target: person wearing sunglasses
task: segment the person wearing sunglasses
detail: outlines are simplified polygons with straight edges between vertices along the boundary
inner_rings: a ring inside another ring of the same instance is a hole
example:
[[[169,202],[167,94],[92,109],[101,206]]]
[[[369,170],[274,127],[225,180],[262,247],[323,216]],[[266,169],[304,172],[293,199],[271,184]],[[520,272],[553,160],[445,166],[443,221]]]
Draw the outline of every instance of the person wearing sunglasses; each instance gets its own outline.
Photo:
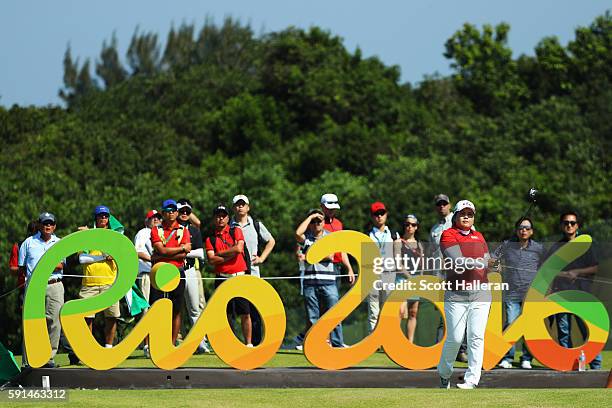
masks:
[[[144,228],[138,231],[134,238],[134,244],[137,252],[139,264],[138,265],[138,284],[145,300],[149,303],[151,284],[150,280],[151,262],[151,258],[153,254],[153,249],[151,241],[151,232],[152,228],[157,228],[161,223],[162,216],[158,211],[153,209],[148,211],[145,216],[144,224]],[[149,345],[149,338],[146,336],[143,350],[145,358],[150,358]]]
[[[419,228],[419,222],[417,217],[413,214],[408,214],[404,220],[404,230],[403,234],[400,238],[402,259],[406,261],[402,266],[402,274],[398,273],[396,276],[396,283],[404,279],[409,278],[415,274],[424,267],[424,247],[416,235]],[[402,303],[400,310],[400,315],[402,319],[407,320],[406,331],[406,336],[410,342],[414,342],[414,337],[416,329],[418,308],[419,306],[419,297],[413,297]]]
[[[451,206],[449,198],[446,194],[439,194],[434,197],[434,204],[436,212],[438,216],[438,221],[431,227],[429,240],[430,242],[432,256],[439,258],[442,258],[442,254],[440,248],[440,239],[444,230],[449,229],[452,225],[452,215]],[[443,273],[440,277],[444,278]]]
[[[501,270],[504,282],[508,283],[508,290],[502,291],[503,305],[506,319],[504,330],[518,318],[522,311],[522,306],[527,292],[542,262],[544,254],[544,247],[538,242],[532,239],[534,232],[533,221],[529,218],[521,218],[515,224],[515,236],[501,244],[493,253],[493,258],[501,261]],[[531,362],[533,358],[525,344],[523,344],[523,352],[520,358],[520,367],[524,369],[532,369]],[[515,354],[515,345],[513,345],[498,365],[506,369],[512,368]]]
[[[332,193],[326,193],[321,196],[320,203],[320,207],[324,215],[324,222],[323,227],[330,233],[343,230],[343,224],[337,217],[337,212],[340,208],[338,197]],[[333,264],[337,275],[342,275],[342,264],[347,272],[348,280],[351,285],[355,282],[355,276],[347,254],[345,253],[339,252],[334,254]],[[336,283],[340,286],[340,280],[338,279]]]
[[[254,276],[260,277],[260,265],[264,263],[272,251],[276,243],[275,239],[261,220],[255,219],[250,215],[250,200],[245,194],[239,194],[234,196],[232,200],[234,217],[230,220],[230,225],[235,228],[238,227],[242,230],[245,240],[245,257],[250,274]],[[263,329],[260,315],[255,306],[251,305],[250,311],[252,326],[252,342],[254,346],[260,345],[263,335]]]
[[[432,226],[429,235],[429,251],[432,259],[436,259],[443,260],[443,255],[440,246],[440,241],[443,231],[452,227],[452,218],[453,214],[450,200],[447,194],[439,193],[434,198],[434,207],[438,217],[438,221]],[[457,361],[463,362],[467,362],[467,344],[464,336],[464,339],[457,355]],[[444,333],[444,322],[442,316],[440,316],[438,326],[436,332],[436,344],[442,340]],[[434,270],[432,274],[442,279],[446,278],[444,270]]]
[[[196,219],[199,226],[199,219],[195,215],[193,211],[193,206],[190,199],[182,198],[177,201],[178,216],[177,220],[180,225],[189,230],[191,241],[191,251],[186,255],[185,262],[185,293],[186,311],[193,326],[195,324],[206,304],[203,286],[201,270],[204,261],[203,238],[200,230],[196,225]],[[195,354],[200,354],[210,352],[206,339],[203,339],[197,349]]]
[[[38,216],[38,232],[24,240],[19,249],[18,260],[18,265],[20,272],[25,274],[25,284],[27,288],[32,274],[41,257],[56,243],[61,239],[54,234],[56,227],[56,218],[52,213],[44,212]],[[59,316],[60,310],[64,303],[64,287],[62,282],[63,272],[65,261],[61,261],[55,268],[50,276],[46,290],[45,307],[45,312],[47,323],[47,328],[52,351],[50,359],[43,367],[46,368],[55,368],[54,358],[57,353],[61,332],[61,325]],[[22,365],[27,366],[27,359],[24,346],[24,353]]]
[[[368,235],[376,245],[381,258],[388,259],[390,258],[395,259],[395,255],[400,253],[400,238],[399,233],[392,231],[387,225],[388,212],[383,202],[373,202],[370,207],[370,213],[373,226]],[[379,290],[372,288],[368,295],[368,328],[370,333],[374,332],[380,312],[390,292],[383,290]],[[396,272],[395,261],[391,262],[382,262],[383,271],[379,275],[382,284],[386,286],[395,281]]]
[[[565,267],[553,281],[551,293],[569,290],[578,290],[590,292],[594,276],[597,272],[599,263],[595,254],[592,243],[584,254]],[[568,211],[561,214],[559,218],[561,231],[564,235],[558,242],[554,243],[547,254],[547,258],[560,248],[576,239],[580,235],[579,229],[582,225],[580,217],[576,211]],[[562,346],[568,348],[573,348],[572,337],[572,315],[567,313],[561,313],[554,316],[556,322],[558,337],[558,343]],[[576,317],[575,322],[584,339],[588,337],[588,331],[584,322],[580,319]],[[589,364],[591,369],[601,369],[602,357],[599,353]]]
[[[153,254],[153,249],[151,241],[151,230],[161,224],[161,214],[156,210],[150,210],[145,214],[144,226],[145,227],[138,231],[134,239],[134,243],[139,259],[139,269],[138,274],[139,282],[139,286],[147,302],[149,301],[150,291],[150,286],[151,257]]]
[[[84,275],[81,288],[79,292],[79,297],[83,299],[94,297],[108,290],[113,284],[116,278],[117,272],[117,266],[112,256],[94,248],[85,251],[79,254],[79,262],[84,265]],[[105,347],[109,348],[113,346],[117,325],[117,319],[121,316],[119,300],[109,307],[103,310],[105,325]],[[109,207],[100,205],[94,208],[94,228],[110,229],[110,221],[111,213]],[[93,323],[95,319],[95,313],[85,317],[90,330],[93,330]]]
[[[225,280],[248,274],[248,269],[245,252],[245,239],[241,228],[230,226],[229,210],[224,204],[219,204],[213,210],[213,217],[214,233],[206,238],[205,245],[208,262],[215,268],[216,279],[214,284],[215,289],[223,284]],[[244,297],[235,297],[227,304],[226,313],[229,322],[233,322],[235,316],[239,316],[244,341],[247,347],[255,347],[252,343],[252,324],[250,312],[250,302]]]
[[[304,260],[300,262],[302,287],[307,317],[307,322],[305,331],[314,324],[324,313],[335,305],[339,299],[339,294],[336,282],[336,274],[333,261],[335,254],[331,254],[315,264],[309,264]],[[296,239],[299,245],[301,253],[304,257],[312,245],[317,241],[330,233],[324,227],[325,217],[323,211],[319,209],[311,209],[305,219],[300,223],[295,232]],[[332,332],[330,338],[332,347],[345,347],[343,339],[342,325],[340,323]]]
[[[154,251],[151,261],[153,265],[160,262],[165,262],[173,265],[179,270],[180,276],[180,281],[177,287],[173,290],[169,292],[163,292],[151,286],[150,301],[151,305],[160,298],[169,298],[172,302],[172,311],[173,315],[172,326],[172,344],[176,344],[181,325],[181,314],[185,298],[184,294],[185,290],[185,267],[184,269],[186,255],[191,251],[191,238],[189,230],[181,225],[177,221],[178,213],[177,202],[173,199],[168,199],[162,202],[162,223],[151,231],[151,241]]]
[[[453,268],[448,270],[446,280],[450,288],[444,293],[444,310],[446,318],[447,335],[437,369],[440,376],[440,388],[450,388],[450,380],[453,370],[453,364],[465,333],[467,329],[468,368],[464,376],[464,382],[456,384],[459,389],[471,389],[477,386],[480,379],[484,354],[484,338],[491,302],[491,294],[489,290],[481,290],[476,287],[483,283],[487,283],[487,269],[492,263],[484,236],[473,228],[476,210],[474,204],[467,200],[461,200],[456,204],[452,218],[453,226],[443,232],[440,242],[444,257],[452,262]]]

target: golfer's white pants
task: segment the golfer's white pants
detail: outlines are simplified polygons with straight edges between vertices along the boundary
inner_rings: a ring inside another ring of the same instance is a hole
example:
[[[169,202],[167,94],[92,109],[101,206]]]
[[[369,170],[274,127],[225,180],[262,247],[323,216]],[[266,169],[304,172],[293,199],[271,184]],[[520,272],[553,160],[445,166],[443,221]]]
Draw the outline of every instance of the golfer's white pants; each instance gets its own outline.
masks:
[[[453,366],[467,326],[467,342],[468,368],[463,379],[467,383],[477,385],[480,379],[484,353],[484,338],[491,302],[490,292],[472,292],[464,291],[458,292],[446,291],[444,309],[446,317],[446,323],[447,337],[443,347],[441,358],[437,368],[440,376],[446,379],[451,377],[453,370]]]

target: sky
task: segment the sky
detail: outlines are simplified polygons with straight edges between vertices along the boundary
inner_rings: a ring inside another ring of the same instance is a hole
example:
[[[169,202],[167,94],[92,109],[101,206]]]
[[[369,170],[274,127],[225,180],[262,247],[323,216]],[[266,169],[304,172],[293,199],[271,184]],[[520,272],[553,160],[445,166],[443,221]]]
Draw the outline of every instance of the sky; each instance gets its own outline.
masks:
[[[563,45],[574,38],[575,27],[587,26],[599,15],[612,8],[612,1],[534,0],[447,0],[429,1],[401,0],[392,1],[336,0],[283,1],[233,0],[174,0],[107,0],[103,1],[69,0],[3,0],[0,6],[0,106],[62,104],[57,92],[62,87],[62,58],[69,43],[74,57],[97,59],[103,42],[116,33],[120,54],[123,58],[137,25],[143,31],[156,32],[164,45],[169,29],[182,23],[194,23],[199,30],[207,15],[219,23],[228,15],[250,24],[256,33],[278,31],[291,26],[306,28],[316,25],[342,37],[347,48],[352,52],[359,45],[365,57],[378,56],[386,65],[400,65],[403,82],[419,83],[425,75],[450,73],[449,61],[443,57],[445,41],[466,22],[477,25],[507,23],[511,26],[509,44],[516,56],[523,54],[533,55],[534,46],[545,36],[557,36]]]

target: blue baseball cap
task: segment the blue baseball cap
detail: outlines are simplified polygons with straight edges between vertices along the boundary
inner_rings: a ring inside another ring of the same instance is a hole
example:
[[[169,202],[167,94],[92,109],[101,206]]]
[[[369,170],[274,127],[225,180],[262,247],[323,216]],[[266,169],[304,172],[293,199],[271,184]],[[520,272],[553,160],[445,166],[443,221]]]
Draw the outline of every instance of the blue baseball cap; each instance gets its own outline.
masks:
[[[177,203],[175,200],[171,199],[166,199],[168,200],[163,201],[162,206],[162,210],[169,208],[177,209]]]
[[[108,207],[104,206],[105,205],[101,205],[96,207],[95,206],[94,215],[96,216],[100,214],[108,214],[110,215],[111,213]]]

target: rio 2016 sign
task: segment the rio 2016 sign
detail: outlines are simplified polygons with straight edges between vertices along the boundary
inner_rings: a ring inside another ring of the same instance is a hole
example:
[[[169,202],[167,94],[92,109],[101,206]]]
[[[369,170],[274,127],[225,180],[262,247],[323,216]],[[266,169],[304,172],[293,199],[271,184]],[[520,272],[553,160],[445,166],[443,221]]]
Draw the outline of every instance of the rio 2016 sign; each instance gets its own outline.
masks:
[[[45,316],[45,293],[48,280],[55,266],[65,257],[86,248],[95,248],[112,255],[118,266],[117,280],[109,290],[95,297],[68,301],[62,308],[60,317],[64,332],[74,351],[84,364],[98,370],[113,369],[126,359],[148,334],[152,361],[160,369],[174,369],[185,363],[193,354],[202,338],[206,335],[219,358],[232,367],[244,370],[260,367],[272,358],[281,346],[285,334],[286,320],[283,304],[276,290],[264,280],[251,276],[241,276],[228,280],[216,290],[199,319],[181,344],[175,347],[171,339],[172,305],[169,299],[156,301],[125,339],[111,349],[100,346],[87,327],[85,317],[108,307],[125,295],[137,277],[137,255],[130,240],[124,236],[108,230],[94,229],[74,233],[59,241],[42,257],[31,278],[26,294],[23,315],[24,338],[29,362],[33,367],[40,367],[48,361],[51,351]],[[582,350],[589,362],[603,349],[609,333],[609,317],[604,305],[590,293],[572,290],[546,295],[551,283],[560,270],[586,252],[592,239],[584,234],[573,241],[584,245],[565,244],[542,265],[528,292],[521,317],[502,331],[501,306],[501,293],[495,291],[485,337],[484,369],[492,369],[513,344],[523,337],[535,358],[550,368],[563,371],[572,370]],[[429,347],[422,347],[408,341],[401,331],[399,319],[399,307],[408,297],[418,296],[430,300],[443,313],[443,294],[439,291],[413,290],[395,290],[382,308],[375,332],[349,348],[332,348],[327,342],[330,332],[350,314],[364,300],[376,277],[373,269],[374,259],[381,255],[368,236],[354,231],[340,231],[325,237],[312,246],[307,255],[307,262],[314,263],[333,252],[345,252],[356,258],[361,273],[355,285],[308,332],[304,345],[305,356],[314,365],[323,369],[342,369],[353,366],[366,359],[382,346],[389,357],[398,364],[408,369],[425,369],[433,367],[439,362],[443,341]],[[249,349],[235,337],[226,317],[226,304],[237,295],[247,299],[259,310],[266,333],[261,345]],[[558,313],[571,313],[583,319],[588,328],[589,338],[581,347],[569,349],[562,347],[550,336],[545,323],[547,318]],[[167,292],[178,285],[178,271],[173,265],[163,264],[156,268],[154,279],[156,286]],[[500,275],[492,272],[489,276],[490,282],[500,282]],[[419,277],[432,283],[441,281],[433,276]]]

